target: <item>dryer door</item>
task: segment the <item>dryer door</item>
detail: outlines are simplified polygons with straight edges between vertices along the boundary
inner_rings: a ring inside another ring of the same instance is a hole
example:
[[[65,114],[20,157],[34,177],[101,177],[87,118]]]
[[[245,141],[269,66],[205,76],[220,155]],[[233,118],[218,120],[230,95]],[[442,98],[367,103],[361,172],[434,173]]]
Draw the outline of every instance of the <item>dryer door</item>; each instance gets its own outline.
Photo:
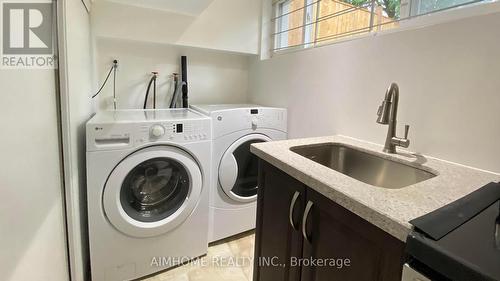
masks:
[[[270,137],[260,134],[252,134],[240,138],[229,147],[224,154],[219,165],[218,173],[219,175],[219,183],[222,189],[227,196],[232,199],[239,202],[248,202],[255,201],[257,196],[258,161],[258,157],[250,152],[250,145],[253,143],[271,141]]]
[[[137,237],[150,237],[159,235],[169,231],[177,226],[187,219],[199,201],[202,188],[202,178],[200,168],[194,159],[186,152],[178,148],[170,146],[155,146],[140,150],[130,155],[117,165],[110,175],[105,185],[103,197],[103,207],[108,220],[120,231],[127,235]]]

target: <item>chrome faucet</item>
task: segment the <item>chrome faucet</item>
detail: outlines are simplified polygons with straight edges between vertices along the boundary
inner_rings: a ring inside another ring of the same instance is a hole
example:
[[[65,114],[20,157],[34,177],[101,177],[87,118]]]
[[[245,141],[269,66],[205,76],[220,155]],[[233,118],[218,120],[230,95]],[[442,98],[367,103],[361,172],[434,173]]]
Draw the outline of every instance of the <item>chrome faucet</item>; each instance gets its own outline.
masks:
[[[399,88],[396,83],[392,83],[386,92],[384,100],[378,110],[378,114],[377,123],[387,125],[388,123],[388,130],[384,148],[383,151],[389,153],[396,153],[396,146],[400,146],[406,148],[410,146],[410,141],[408,138],[409,129],[409,125],[405,125],[405,138],[400,138],[396,136],[397,119],[397,115],[399,96]]]

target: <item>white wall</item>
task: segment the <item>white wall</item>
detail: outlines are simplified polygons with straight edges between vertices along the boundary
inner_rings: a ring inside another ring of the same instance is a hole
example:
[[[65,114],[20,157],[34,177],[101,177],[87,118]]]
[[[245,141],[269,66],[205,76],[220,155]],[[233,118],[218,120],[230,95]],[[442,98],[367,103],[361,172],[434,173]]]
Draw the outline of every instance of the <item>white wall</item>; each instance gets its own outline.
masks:
[[[147,1],[130,6],[130,1],[123,2],[99,0],[92,5],[92,23],[95,36],[171,44],[253,54],[258,54],[260,1],[254,0],[226,0],[196,1],[186,1],[190,5],[181,4],[185,1],[167,1],[163,5],[159,2]],[[139,7],[141,6],[156,7],[155,9],[151,8]]]
[[[417,29],[350,41],[308,50],[276,56],[269,60],[252,60],[250,68],[250,98],[253,102],[268,105],[288,107],[289,111],[289,130],[291,138],[337,134],[342,134],[383,144],[388,127],[376,123],[376,111],[382,100],[386,89],[391,82],[398,82],[401,88],[398,131],[401,136],[405,124],[410,124],[411,150],[444,159],[494,171],[500,173],[500,56],[498,52],[500,44],[500,12]]]
[[[0,69],[0,83],[1,87],[0,102],[1,106],[0,115],[1,138],[0,145],[0,192],[2,196],[0,207],[0,280],[9,281],[65,281],[69,279],[66,249],[60,157],[55,76],[54,70],[8,70]]]
[[[82,1],[71,0],[59,1],[60,43],[61,79],[61,105],[63,133],[64,161],[68,231],[68,244],[70,259],[71,276],[73,281],[84,281],[89,280],[88,272],[89,268],[87,224],[85,154],[86,150],[85,143],[85,124],[93,113],[91,96],[94,89],[92,78],[93,61],[91,49],[90,16]]]
[[[119,67],[117,73],[116,92],[118,109],[142,108],[147,85],[151,76],[151,71],[159,71],[159,76],[157,82],[157,108],[167,108],[173,90],[171,74],[175,72],[180,73],[180,55],[186,55],[188,60],[188,72],[189,98],[190,104],[199,103],[233,103],[246,102],[247,98],[248,76],[248,56],[239,54],[196,48],[183,47],[170,45],[135,41],[99,38],[97,42],[97,64],[100,84],[104,80],[114,58],[119,59]],[[112,76],[108,83],[97,99],[99,109],[112,109]],[[152,89],[149,96],[152,102]]]

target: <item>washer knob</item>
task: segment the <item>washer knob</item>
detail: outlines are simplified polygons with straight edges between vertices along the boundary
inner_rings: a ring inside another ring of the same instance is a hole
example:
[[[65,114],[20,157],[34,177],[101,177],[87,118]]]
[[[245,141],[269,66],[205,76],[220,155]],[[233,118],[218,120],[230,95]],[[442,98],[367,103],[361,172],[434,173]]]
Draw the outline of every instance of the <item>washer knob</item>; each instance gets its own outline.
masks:
[[[163,126],[159,125],[153,125],[151,128],[150,132],[152,136],[159,138],[165,134],[165,130]]]
[[[258,119],[257,118],[253,118],[251,121],[251,123],[253,127],[257,127],[258,123]]]

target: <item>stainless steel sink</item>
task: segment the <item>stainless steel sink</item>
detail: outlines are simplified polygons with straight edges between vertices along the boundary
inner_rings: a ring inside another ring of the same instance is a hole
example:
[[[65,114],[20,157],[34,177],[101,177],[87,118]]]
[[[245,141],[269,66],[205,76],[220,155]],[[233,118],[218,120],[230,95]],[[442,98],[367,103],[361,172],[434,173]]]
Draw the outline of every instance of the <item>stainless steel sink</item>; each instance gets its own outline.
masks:
[[[382,158],[373,154],[368,153],[346,145],[334,143],[320,144],[292,147],[291,151],[357,180],[371,185],[385,188],[396,189],[427,180],[436,176],[436,175],[428,171],[397,162]]]

